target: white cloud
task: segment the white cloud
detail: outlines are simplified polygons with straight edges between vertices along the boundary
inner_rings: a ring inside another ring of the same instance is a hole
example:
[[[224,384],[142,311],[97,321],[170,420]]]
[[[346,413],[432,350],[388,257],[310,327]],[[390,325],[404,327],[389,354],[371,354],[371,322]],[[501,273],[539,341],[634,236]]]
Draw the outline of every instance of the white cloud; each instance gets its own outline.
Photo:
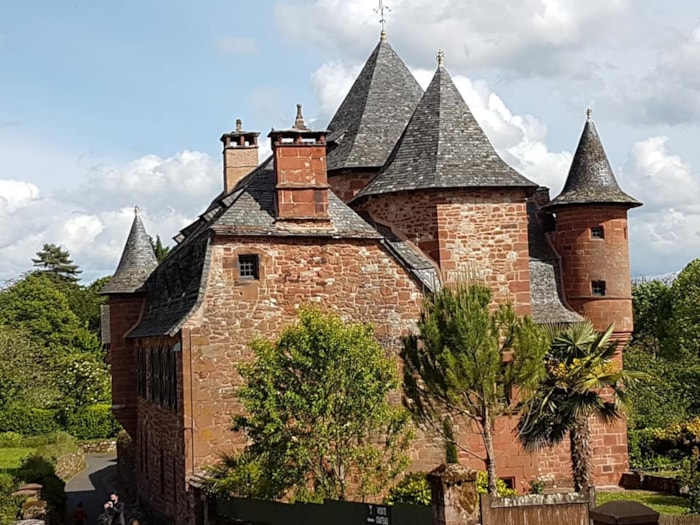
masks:
[[[257,44],[254,39],[246,37],[228,36],[221,37],[216,40],[216,45],[219,50],[225,53],[235,55],[248,55],[257,54],[259,51]]]
[[[28,205],[39,197],[39,190],[36,185],[25,181],[11,180],[0,180],[0,215],[13,212]]]

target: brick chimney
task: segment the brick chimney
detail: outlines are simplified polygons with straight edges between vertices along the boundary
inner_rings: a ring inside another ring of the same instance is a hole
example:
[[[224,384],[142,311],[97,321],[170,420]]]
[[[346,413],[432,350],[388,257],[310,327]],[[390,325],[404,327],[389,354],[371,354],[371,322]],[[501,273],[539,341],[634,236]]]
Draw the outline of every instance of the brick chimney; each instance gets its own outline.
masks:
[[[274,158],[274,166],[276,181],[277,211],[277,219],[289,221],[329,221],[328,200],[329,189],[326,166],[326,131],[312,131],[305,125],[300,104],[298,104],[296,119],[293,128],[285,130],[272,130],[268,135],[271,139]]]
[[[226,194],[230,193],[242,178],[258,166],[258,132],[250,132],[242,130],[242,120],[237,118],[235,131],[222,135],[221,140],[224,146],[223,150],[224,168],[224,190]]]

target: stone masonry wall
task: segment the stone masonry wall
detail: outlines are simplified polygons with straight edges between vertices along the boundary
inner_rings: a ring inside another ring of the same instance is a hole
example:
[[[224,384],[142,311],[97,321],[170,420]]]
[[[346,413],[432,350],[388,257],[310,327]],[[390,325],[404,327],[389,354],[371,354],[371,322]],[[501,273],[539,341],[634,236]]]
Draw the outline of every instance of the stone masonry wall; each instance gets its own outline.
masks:
[[[520,314],[530,313],[530,286],[526,202],[525,190],[517,189],[501,189],[437,190],[373,196],[356,203],[355,209],[368,211],[375,220],[391,226],[396,233],[404,236],[418,246],[437,263],[448,279],[461,274],[476,275],[494,290],[494,299],[498,302],[511,301]]]

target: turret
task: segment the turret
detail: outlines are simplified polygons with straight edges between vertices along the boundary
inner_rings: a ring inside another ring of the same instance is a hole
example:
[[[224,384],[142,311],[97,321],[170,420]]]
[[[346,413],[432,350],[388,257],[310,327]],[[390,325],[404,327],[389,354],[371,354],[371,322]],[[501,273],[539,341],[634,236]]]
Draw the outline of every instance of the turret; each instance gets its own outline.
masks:
[[[108,310],[110,331],[110,343],[109,357],[111,365],[112,387],[112,409],[118,421],[131,436],[135,438],[137,413],[136,409],[137,373],[136,364],[135,341],[126,337],[129,332],[137,323],[140,318],[145,299],[143,287],[148,278],[157,265],[156,257],[148,235],[140,218],[138,207],[136,207],[134,219],[119,263],[114,275],[101,292],[109,296]]]
[[[555,214],[556,227],[552,240],[562,259],[562,274],[567,302],[578,312],[591,320],[597,330],[606,330],[610,324],[614,324],[614,336],[622,343],[627,342],[632,334],[633,324],[627,214],[628,210],[642,204],[621,190],[611,168],[595,126],[588,109],[587,119],[562,193],[542,208]]]

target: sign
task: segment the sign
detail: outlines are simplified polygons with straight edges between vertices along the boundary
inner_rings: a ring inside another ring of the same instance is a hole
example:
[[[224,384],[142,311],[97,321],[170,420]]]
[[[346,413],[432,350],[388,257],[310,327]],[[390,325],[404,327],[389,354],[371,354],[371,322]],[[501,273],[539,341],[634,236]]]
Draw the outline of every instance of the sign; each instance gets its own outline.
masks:
[[[366,525],[391,525],[391,507],[384,505],[379,505],[369,504],[366,519]]]

